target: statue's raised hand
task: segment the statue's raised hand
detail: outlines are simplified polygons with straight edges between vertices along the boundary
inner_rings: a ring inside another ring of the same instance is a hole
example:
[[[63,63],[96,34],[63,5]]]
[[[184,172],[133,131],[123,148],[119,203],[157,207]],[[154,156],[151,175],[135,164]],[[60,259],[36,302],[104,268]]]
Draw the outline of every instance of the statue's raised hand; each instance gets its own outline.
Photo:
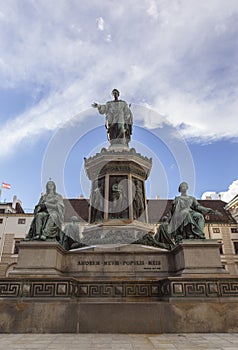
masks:
[[[98,108],[98,104],[95,102],[90,105],[94,108]]]

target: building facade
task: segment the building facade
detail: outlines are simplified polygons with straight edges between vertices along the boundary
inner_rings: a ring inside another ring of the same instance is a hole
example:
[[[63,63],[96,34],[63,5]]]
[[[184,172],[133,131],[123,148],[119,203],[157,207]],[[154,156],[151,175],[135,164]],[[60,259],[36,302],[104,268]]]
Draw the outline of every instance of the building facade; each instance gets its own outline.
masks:
[[[236,195],[230,202],[226,204],[225,208],[233,217],[236,221],[238,224],[238,195]]]
[[[0,203],[0,276],[6,276],[16,263],[18,255],[18,249],[20,241],[25,237],[26,231],[29,227],[33,216],[33,214],[25,214],[20,201],[15,195],[12,202],[8,202]]]

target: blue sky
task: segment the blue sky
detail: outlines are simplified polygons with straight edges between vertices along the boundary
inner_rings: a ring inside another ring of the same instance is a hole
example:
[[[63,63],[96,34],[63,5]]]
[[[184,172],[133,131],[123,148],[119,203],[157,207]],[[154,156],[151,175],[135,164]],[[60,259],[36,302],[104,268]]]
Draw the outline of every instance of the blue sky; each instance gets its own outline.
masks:
[[[115,87],[121,91],[121,98],[130,103],[134,118],[134,128],[131,146],[153,158],[153,168],[147,184],[148,197],[174,198],[179,182],[187,180],[191,191],[199,198],[207,191],[216,199],[220,192],[223,199],[228,201],[238,193],[238,125],[237,121],[238,101],[238,5],[236,0],[212,0],[206,1],[188,0],[100,1],[53,0],[49,1],[18,0],[0,1],[0,113],[1,127],[0,180],[12,184],[11,190],[3,190],[2,199],[11,200],[15,193],[22,201],[24,209],[32,209],[38,200],[47,180],[51,177],[56,181],[59,192],[68,197],[88,196],[90,185],[84,174],[83,157],[94,153],[107,145],[103,116],[89,106],[95,101],[101,103],[111,99],[110,92]]]

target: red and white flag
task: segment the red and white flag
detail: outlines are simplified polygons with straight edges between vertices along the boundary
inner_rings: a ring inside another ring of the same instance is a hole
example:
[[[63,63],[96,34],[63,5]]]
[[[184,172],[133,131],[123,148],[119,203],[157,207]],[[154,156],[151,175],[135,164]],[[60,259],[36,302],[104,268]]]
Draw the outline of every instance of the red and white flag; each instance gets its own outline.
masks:
[[[7,183],[3,182],[2,183],[2,188],[9,189],[11,189],[11,185]]]

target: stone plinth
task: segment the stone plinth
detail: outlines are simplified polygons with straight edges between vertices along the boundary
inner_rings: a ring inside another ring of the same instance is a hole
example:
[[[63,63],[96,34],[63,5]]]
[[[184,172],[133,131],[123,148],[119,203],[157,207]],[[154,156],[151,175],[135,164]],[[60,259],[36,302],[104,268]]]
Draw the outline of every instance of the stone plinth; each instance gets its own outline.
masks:
[[[99,279],[110,279],[114,281],[120,278],[128,279],[159,278],[180,275],[178,276],[193,275],[210,275],[227,274],[227,271],[222,268],[219,252],[219,245],[215,240],[199,241],[194,240],[187,241],[170,251],[164,249],[146,246],[126,244],[108,244],[98,245],[75,249],[67,252],[57,242],[21,242],[17,267],[10,274],[10,276],[57,276],[55,277],[70,276],[76,278],[83,278],[84,280]]]
[[[19,252],[17,265],[15,269],[8,274],[11,276],[35,276],[39,277],[40,276],[44,277],[49,276],[61,276],[65,268],[65,251],[58,242],[44,242],[32,241],[30,242],[21,242]]]
[[[0,332],[8,333],[78,333],[128,333],[223,332],[238,332],[238,278],[225,273],[219,261],[219,245],[212,241],[186,241],[171,252],[158,248],[135,245],[103,245],[87,247],[66,252],[57,243],[33,242],[20,243],[19,262],[11,277],[0,280],[0,305],[1,313]]]
[[[214,274],[227,273],[227,271],[222,267],[220,255],[220,244],[215,240],[192,240],[184,240],[184,242],[173,249],[172,253],[174,257],[174,264],[176,267],[176,275],[197,274]]]

